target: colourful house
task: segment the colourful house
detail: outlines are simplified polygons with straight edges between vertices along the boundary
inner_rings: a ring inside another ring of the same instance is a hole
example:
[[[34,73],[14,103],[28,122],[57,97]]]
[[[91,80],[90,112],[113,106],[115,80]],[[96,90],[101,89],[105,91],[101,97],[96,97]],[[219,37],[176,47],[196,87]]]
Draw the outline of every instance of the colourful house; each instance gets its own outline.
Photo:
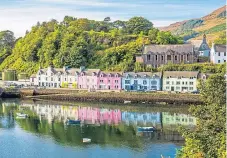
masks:
[[[98,81],[98,77],[100,72],[100,69],[85,69],[85,67],[81,67],[80,69],[80,73],[78,75],[78,82],[77,87],[80,89],[92,89],[97,90],[98,88],[98,84],[97,86]]]
[[[120,72],[100,72],[98,76],[98,81],[97,79],[98,83],[97,83],[98,85],[98,89],[103,90],[121,90],[121,81],[122,73]]]
[[[123,72],[122,83],[122,89],[129,91],[138,91],[143,90],[147,91],[152,90],[161,90],[161,73],[142,72],[136,72],[138,73],[132,72],[125,72],[124,74]]]

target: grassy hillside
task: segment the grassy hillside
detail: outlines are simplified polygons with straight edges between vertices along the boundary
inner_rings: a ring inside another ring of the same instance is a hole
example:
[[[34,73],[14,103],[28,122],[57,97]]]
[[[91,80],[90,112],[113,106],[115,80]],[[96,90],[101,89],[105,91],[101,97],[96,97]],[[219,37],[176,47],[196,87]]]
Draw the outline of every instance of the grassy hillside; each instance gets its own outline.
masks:
[[[185,40],[198,39],[202,39],[204,33],[207,34],[208,43],[210,43],[217,39],[221,33],[222,35],[226,30],[226,6],[224,6],[216,10],[210,14],[201,18],[197,19],[193,19],[175,23],[170,25],[170,26],[160,28],[160,30],[165,31],[171,31],[173,34],[182,36]]]

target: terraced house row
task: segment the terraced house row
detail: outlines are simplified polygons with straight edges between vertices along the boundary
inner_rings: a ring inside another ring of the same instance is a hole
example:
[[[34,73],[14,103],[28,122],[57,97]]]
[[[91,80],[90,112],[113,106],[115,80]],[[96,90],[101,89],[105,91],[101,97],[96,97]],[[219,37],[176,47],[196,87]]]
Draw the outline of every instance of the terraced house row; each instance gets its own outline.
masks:
[[[82,66],[79,68],[69,68],[65,67],[61,68],[55,68],[51,66],[45,69],[40,69],[36,74],[32,75],[30,79],[31,85],[48,88],[71,88],[98,91],[96,90],[117,91],[123,90],[128,91],[164,91],[187,92],[197,91],[197,82],[199,78],[203,79],[207,79],[209,76],[209,74],[202,74],[196,71],[170,71],[151,73],[153,72],[106,72],[99,69],[87,69]]]

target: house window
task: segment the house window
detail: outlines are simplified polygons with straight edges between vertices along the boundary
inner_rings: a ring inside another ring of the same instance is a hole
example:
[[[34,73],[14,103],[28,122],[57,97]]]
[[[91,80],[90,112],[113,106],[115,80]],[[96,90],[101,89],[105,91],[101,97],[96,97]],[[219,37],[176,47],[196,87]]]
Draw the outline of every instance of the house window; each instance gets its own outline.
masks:
[[[184,57],[185,56],[181,55],[181,61],[183,61]]]
[[[175,56],[175,60],[177,60],[177,56]]]
[[[185,82],[185,85],[187,85],[187,82]]]
[[[65,77],[65,82],[67,80]]]
[[[51,77],[51,81],[53,81],[53,77]]]
[[[220,52],[218,52],[218,56],[220,56]]]
[[[153,80],[152,82],[151,80],[151,85],[156,85],[157,83],[157,81]]]
[[[187,61],[189,61],[189,55],[187,53]]]
[[[180,85],[180,81],[178,81],[177,80],[176,85]]]
[[[172,81],[172,85],[174,85],[174,81]]]
[[[226,52],[224,52],[224,56],[226,56]]]
[[[100,83],[103,83],[103,80],[100,80]]]
[[[46,76],[46,81],[48,81],[48,78]]]
[[[220,60],[218,60],[218,63],[220,63]]]
[[[118,80],[115,80],[115,83],[118,83]]]
[[[184,82],[182,82],[182,85],[184,85]]]
[[[193,85],[193,82],[189,82],[189,85]]]
[[[156,55],[156,60],[158,60],[158,55]]]
[[[164,60],[164,56],[162,54],[161,59]]]
[[[147,60],[150,61],[151,59],[151,57],[149,53],[147,56]]]
[[[166,89],[168,90],[169,88],[167,85]]]
[[[110,83],[110,80],[108,80],[108,83]]]
[[[169,85],[171,83],[168,81],[166,81],[166,84]]]
[[[134,84],[138,84],[138,81],[136,80],[134,80]]]
[[[193,87],[189,87],[189,90],[193,90]]]
[[[60,81],[60,78],[58,78],[58,81]]]
[[[143,84],[146,85],[147,83],[147,81],[145,80],[143,80]]]
[[[39,86],[41,86],[41,83],[39,81]]]
[[[147,90],[147,86],[144,86],[144,90]]]
[[[223,61],[226,62],[226,60]]]
[[[130,84],[130,80],[125,80],[125,84]]]
[[[167,60],[171,60],[171,55],[167,55]]]
[[[41,80],[40,76],[39,79],[40,80]]]
[[[176,87],[176,90],[180,90],[180,87]]]
[[[126,90],[130,90],[130,86],[126,85],[125,88]]]

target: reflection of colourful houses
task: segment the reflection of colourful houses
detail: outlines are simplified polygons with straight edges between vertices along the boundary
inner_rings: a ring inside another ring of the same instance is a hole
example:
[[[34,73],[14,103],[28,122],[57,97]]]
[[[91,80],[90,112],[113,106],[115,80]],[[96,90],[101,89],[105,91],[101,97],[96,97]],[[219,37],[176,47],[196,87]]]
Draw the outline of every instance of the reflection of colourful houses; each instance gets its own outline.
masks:
[[[195,126],[196,124],[196,118],[189,115],[183,114],[175,114],[177,113],[171,114],[167,112],[163,112],[162,115],[162,120],[163,126],[168,125],[185,125],[189,126],[187,125]]]
[[[119,110],[113,110],[103,109],[88,107],[79,107],[78,110],[78,115],[80,120],[85,123],[96,124],[102,124],[106,123],[111,124],[119,124],[120,121],[121,123],[121,111]]]
[[[159,112],[155,113],[145,113],[129,112],[122,112],[122,121],[126,123],[126,124],[130,124],[131,123],[137,125],[137,124],[141,124],[146,125],[150,123],[153,125],[156,125],[161,123],[160,118],[160,114]]]

